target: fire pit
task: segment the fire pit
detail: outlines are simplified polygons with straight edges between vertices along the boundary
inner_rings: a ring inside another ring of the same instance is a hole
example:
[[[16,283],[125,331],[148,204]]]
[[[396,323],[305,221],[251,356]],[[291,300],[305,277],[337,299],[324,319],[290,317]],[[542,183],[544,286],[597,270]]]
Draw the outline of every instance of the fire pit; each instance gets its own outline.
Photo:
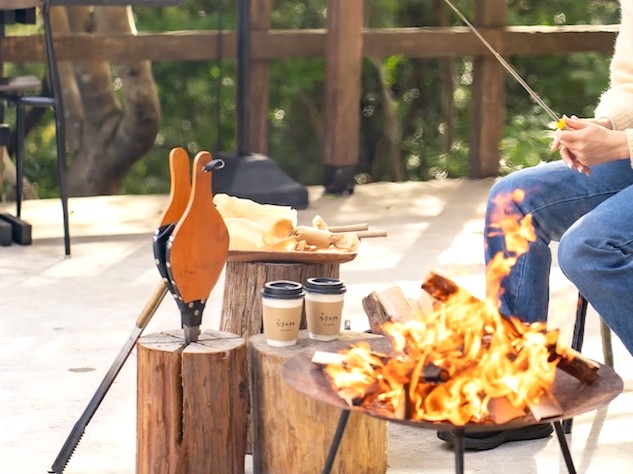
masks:
[[[400,419],[383,412],[377,412],[361,406],[349,406],[334,390],[330,380],[321,367],[313,363],[311,354],[305,353],[291,359],[283,366],[283,379],[294,389],[310,397],[331,405],[339,407],[342,411],[337,430],[331,444],[329,453],[322,472],[329,474],[351,410],[392,422],[416,427],[437,430],[452,430],[455,434],[455,473],[463,473],[464,463],[463,435],[467,432],[476,432],[516,428],[541,423],[545,421],[553,423],[569,473],[575,473],[573,462],[564,434],[561,421],[605,406],[623,390],[623,381],[610,367],[600,364],[596,380],[590,384],[584,383],[558,368],[552,392],[562,409],[562,415],[538,421],[531,413],[503,424],[485,423],[468,423],[462,427],[445,422],[416,421],[405,419]],[[372,350],[383,351],[388,350],[390,343],[385,337],[371,343]],[[349,348],[349,342],[332,343],[332,352]]]
[[[486,267],[486,298],[482,301],[449,279],[431,272],[420,286],[434,301],[430,312],[405,306],[406,320],[396,320],[390,312],[385,323],[378,325],[378,331],[386,337],[370,344],[360,342],[354,347],[339,347],[341,360],[327,361],[323,370],[307,357],[299,356],[285,363],[283,375],[288,384],[310,397],[341,408],[342,412],[323,472],[329,473],[350,412],[355,411],[393,422],[423,428],[454,432],[456,472],[463,473],[464,433],[518,428],[545,422],[553,423],[569,473],[576,473],[560,421],[606,405],[622,391],[623,382],[612,369],[589,360],[558,342],[559,330],[547,328],[546,320],[529,324],[516,317],[499,313],[499,298],[503,293],[502,282],[521,255],[527,252],[536,238],[531,215],[521,216],[514,212],[515,205],[524,198],[525,192],[518,189],[495,200],[495,226],[490,232],[504,237],[506,252],[498,252]]]

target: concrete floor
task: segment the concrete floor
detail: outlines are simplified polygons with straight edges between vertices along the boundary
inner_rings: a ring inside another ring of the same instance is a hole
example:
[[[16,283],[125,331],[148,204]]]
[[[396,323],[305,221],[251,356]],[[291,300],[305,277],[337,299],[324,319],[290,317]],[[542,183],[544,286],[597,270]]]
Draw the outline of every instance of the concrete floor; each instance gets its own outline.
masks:
[[[0,247],[0,333],[5,342],[0,346],[0,474],[26,474],[47,472],[70,431],[133,328],[135,320],[159,281],[151,250],[151,236],[167,196],[114,196],[71,199],[72,258],[64,258],[61,237],[61,214],[58,200],[27,201],[22,216],[33,225],[33,245]],[[341,275],[348,288],[344,310],[354,330],[362,331],[369,327],[360,300],[372,291],[399,284],[408,296],[417,297],[423,277],[431,270],[447,276],[477,295],[483,294],[482,215],[490,181],[454,181],[422,183],[380,183],[357,187],[354,196],[335,199],[319,197],[320,188],[311,189],[310,208],[299,213],[300,224],[309,224],[318,213],[331,225],[366,222],[374,229],[386,229],[389,237],[363,240],[357,258],[341,266]],[[135,434],[136,359],[133,352],[96,414],[65,471],[70,474],[124,474],[134,472]],[[606,408],[577,417],[569,441],[578,473],[631,472],[633,431],[633,374],[630,356],[616,338],[614,342],[615,368],[625,381],[625,391]],[[465,454],[465,472],[507,473],[512,471],[523,474],[567,472],[555,437],[542,440],[508,444],[492,451]],[[454,456],[431,431],[391,424],[389,434],[389,473],[454,473]],[[550,324],[560,327],[565,341],[570,339],[576,296],[574,289],[554,268]],[[180,327],[176,306],[166,299],[148,326],[146,334]],[[583,354],[602,361],[597,315],[590,311]],[[217,328],[224,281],[221,277],[206,308],[203,328]],[[0,212],[13,212],[13,205],[0,204]]]

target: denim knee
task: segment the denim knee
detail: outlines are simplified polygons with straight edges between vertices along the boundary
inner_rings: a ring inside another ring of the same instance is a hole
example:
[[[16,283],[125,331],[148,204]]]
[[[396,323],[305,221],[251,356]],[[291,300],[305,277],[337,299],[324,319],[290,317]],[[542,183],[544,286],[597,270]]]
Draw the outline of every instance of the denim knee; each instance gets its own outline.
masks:
[[[522,180],[519,173],[514,172],[496,181],[491,188],[489,192],[489,203],[495,196],[505,195],[509,194],[522,187]]]
[[[578,286],[579,282],[588,278],[591,278],[590,274],[592,265],[590,265],[591,257],[590,246],[582,231],[575,224],[566,232],[560,240],[557,254],[559,267],[564,274],[570,281]]]

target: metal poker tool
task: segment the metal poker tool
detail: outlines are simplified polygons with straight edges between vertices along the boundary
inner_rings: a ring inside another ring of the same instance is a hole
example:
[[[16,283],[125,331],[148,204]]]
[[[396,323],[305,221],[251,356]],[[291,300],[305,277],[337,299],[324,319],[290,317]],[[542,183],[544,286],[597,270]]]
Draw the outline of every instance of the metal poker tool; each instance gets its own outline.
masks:
[[[483,36],[477,29],[461,12],[450,0],[443,0],[460,18],[478,38],[489,50],[510,75],[523,87],[534,101],[536,103],[544,110],[551,119],[555,121],[557,128],[563,130],[566,126],[565,119],[558,116],[541,98],[516,71],[494,48]]]
[[[167,286],[162,280],[156,288],[137,319],[134,328],[82,414],[72,429],[48,473],[62,474],[80,441],[87,426],[96,412],[146,327],[162,302],[167,291]],[[185,150],[181,148],[176,148],[171,151],[169,158],[170,162],[171,184],[170,198],[167,206],[161,217],[160,228],[168,227],[178,220],[185,210],[189,197],[191,188],[188,156]]]

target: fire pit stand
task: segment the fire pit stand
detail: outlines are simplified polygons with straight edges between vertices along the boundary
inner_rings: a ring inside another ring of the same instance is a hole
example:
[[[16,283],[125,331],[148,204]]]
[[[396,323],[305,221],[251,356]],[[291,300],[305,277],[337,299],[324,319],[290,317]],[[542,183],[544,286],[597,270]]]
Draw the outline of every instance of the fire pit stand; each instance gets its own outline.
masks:
[[[503,424],[469,424],[463,427],[458,427],[449,423],[442,423],[399,419],[358,406],[351,407],[335,393],[329,379],[322,368],[311,362],[312,353],[302,353],[287,361],[283,366],[282,375],[286,383],[296,390],[312,398],[337,407],[342,410],[322,472],[324,474],[330,474],[350,413],[354,411],[392,422],[422,428],[437,430],[450,430],[454,433],[455,473],[460,474],[464,473],[464,436],[466,432],[496,431],[523,427],[540,423],[530,414]],[[558,370],[552,393],[564,412],[561,416],[546,419],[553,424],[568,471],[572,474],[576,473],[570,451],[561,422],[579,415],[605,406],[623,390],[623,381],[611,367],[599,364],[598,377],[596,381],[590,384],[583,383],[565,372]],[[332,344],[332,352],[350,347],[348,342],[340,342],[339,346]],[[384,347],[386,340],[371,345]]]
[[[350,414],[350,410],[342,410],[334,437],[333,437],[330,448],[321,474],[329,474],[331,473],[335,458]],[[454,435],[453,441],[453,445],[455,456],[455,470],[456,474],[464,474],[464,438],[466,431],[464,428],[455,428],[452,430]],[[576,474],[575,468],[569,447],[565,437],[563,428],[560,421],[554,421],[553,424],[569,474]],[[390,420],[393,422],[397,420]]]

